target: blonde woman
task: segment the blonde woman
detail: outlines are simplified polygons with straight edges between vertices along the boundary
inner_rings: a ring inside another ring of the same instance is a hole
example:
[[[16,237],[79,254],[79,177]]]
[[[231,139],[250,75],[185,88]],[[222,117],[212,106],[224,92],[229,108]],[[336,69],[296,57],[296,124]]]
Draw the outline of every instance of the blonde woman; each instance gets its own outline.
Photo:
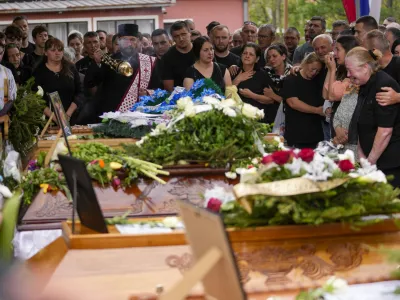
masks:
[[[360,158],[366,158],[371,164],[375,164],[387,175],[394,175],[395,179],[391,183],[396,187],[400,187],[400,157],[398,154],[400,151],[400,123],[399,104],[384,106],[379,105],[376,99],[376,94],[384,87],[390,87],[398,93],[400,92],[400,85],[390,76],[384,72],[379,70],[378,60],[382,57],[382,53],[378,50],[367,50],[361,47],[356,47],[348,53],[345,60],[345,64],[348,72],[348,76],[353,84],[360,86],[358,101],[350,124],[349,133],[349,143],[353,144],[358,143],[358,154]]]

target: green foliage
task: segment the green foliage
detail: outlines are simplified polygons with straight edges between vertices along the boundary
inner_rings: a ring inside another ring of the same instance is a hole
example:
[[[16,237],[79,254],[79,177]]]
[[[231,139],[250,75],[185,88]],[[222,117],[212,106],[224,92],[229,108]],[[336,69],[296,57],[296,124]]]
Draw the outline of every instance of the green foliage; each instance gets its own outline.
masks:
[[[399,1],[391,0],[383,0],[382,3],[381,14],[380,23],[383,23],[384,19],[385,19],[388,17],[395,17],[397,20],[398,23],[400,19],[400,3]]]
[[[17,96],[14,102],[11,112],[9,134],[9,139],[15,150],[24,155],[29,151],[35,141],[35,137],[40,129],[44,126],[45,122],[42,118],[44,109],[46,106],[46,102],[39,96],[32,92],[32,87],[34,83],[34,79],[33,77],[27,81],[26,85],[19,87],[17,92]]]
[[[258,195],[248,198],[253,207],[253,211],[250,215],[242,208],[238,202],[227,203],[222,209],[222,213],[226,226],[249,227],[253,226],[274,225],[305,224],[317,225],[325,223],[342,222],[357,223],[361,221],[361,217],[369,215],[388,214],[396,213],[400,211],[400,202],[397,198],[400,193],[400,190],[394,189],[390,184],[380,183],[362,183],[355,179],[351,179],[339,187],[328,191],[317,193],[311,193],[292,196],[275,197]]]
[[[94,142],[91,143],[78,144],[76,148],[72,152],[74,157],[82,160],[88,163],[97,160],[101,159],[107,162],[122,162],[120,157],[123,153],[123,150],[114,149],[106,145],[101,143]]]
[[[16,191],[11,198],[5,199],[5,203],[3,209],[3,221],[0,225],[0,259],[4,261],[12,260],[13,256],[13,252],[12,241],[14,236],[15,228],[17,221],[18,213],[21,201],[21,191]]]
[[[212,110],[207,112],[197,114],[193,117],[189,118],[185,118],[176,123],[172,131],[163,131],[160,135],[154,136],[149,136],[141,146],[134,144],[123,146],[129,155],[150,161],[162,165],[175,164],[182,160],[192,162],[197,161],[208,162],[213,166],[224,166],[235,159],[240,159],[258,156],[261,155],[254,144],[253,132],[258,132],[261,140],[263,139],[263,135],[271,129],[258,122],[239,116],[233,118],[226,116],[222,111]],[[261,128],[261,132],[257,130]]]
[[[152,127],[150,126],[141,126],[133,128],[131,126],[129,123],[125,123],[119,122],[115,120],[112,120],[105,123],[101,123],[100,125],[94,127],[93,130],[96,133],[100,133],[110,137],[121,138],[134,138],[139,139],[143,136],[150,132]]]

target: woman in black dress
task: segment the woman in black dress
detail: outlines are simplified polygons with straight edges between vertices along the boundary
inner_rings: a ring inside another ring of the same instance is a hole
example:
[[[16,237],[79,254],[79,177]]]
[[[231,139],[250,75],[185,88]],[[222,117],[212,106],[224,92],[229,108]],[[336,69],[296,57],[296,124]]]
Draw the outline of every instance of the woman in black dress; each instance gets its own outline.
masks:
[[[256,43],[247,43],[242,49],[241,60],[242,64],[240,72],[233,80],[233,85],[236,85],[243,102],[247,103],[264,110],[265,116],[261,121],[265,123],[273,123],[276,113],[275,107],[270,106],[274,103],[273,99],[263,94],[263,89],[271,86],[272,82],[264,70],[259,70],[257,64],[261,56],[261,49]]]
[[[196,59],[195,64],[188,68],[186,72],[183,84],[186,89],[190,90],[194,82],[199,79],[208,78],[212,79],[221,89],[224,93],[226,86],[232,85],[231,78],[229,72],[225,66],[217,63],[213,62],[214,58],[214,51],[212,43],[208,37],[203,36],[196,38],[193,42],[193,52]]]
[[[46,116],[50,117],[51,113],[50,107],[50,100],[47,93],[58,92],[67,116],[71,119],[71,124],[74,124],[75,113],[81,101],[81,89],[79,73],[77,71],[74,65],[64,59],[63,54],[64,47],[63,42],[56,38],[52,38],[45,42],[45,54],[42,63],[37,66],[33,73],[36,87],[41,86],[44,91],[44,98],[47,102],[47,106],[44,111]]]
[[[324,100],[320,92],[319,82],[316,77],[324,64],[315,53],[309,53],[303,60],[301,66],[301,71],[296,75],[289,75],[284,82],[283,91],[283,96],[285,103],[285,138],[289,147],[304,148],[315,148],[319,142],[324,140],[324,135],[321,121],[323,116],[323,109]]]
[[[345,63],[349,77],[352,83],[360,86],[357,104],[349,128],[349,143],[358,144],[358,152],[359,158],[366,158],[371,164],[375,164],[387,175],[394,175],[394,180],[390,183],[396,187],[400,187],[400,104],[389,105],[385,106],[379,105],[376,99],[376,95],[384,87],[391,87],[396,93],[400,93],[400,86],[393,78],[383,71],[379,71],[379,65],[378,60],[382,57],[382,53],[378,50],[371,51],[361,47],[356,47],[349,52],[346,56]]]

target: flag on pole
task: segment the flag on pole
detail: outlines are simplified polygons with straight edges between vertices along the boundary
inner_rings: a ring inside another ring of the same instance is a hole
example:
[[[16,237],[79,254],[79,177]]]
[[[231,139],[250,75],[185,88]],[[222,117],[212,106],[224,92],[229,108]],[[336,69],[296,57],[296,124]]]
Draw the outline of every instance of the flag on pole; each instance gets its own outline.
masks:
[[[343,5],[346,13],[347,18],[349,23],[353,22],[357,19],[362,16],[369,15],[373,16],[377,21],[379,23],[381,7],[382,0],[342,0]]]

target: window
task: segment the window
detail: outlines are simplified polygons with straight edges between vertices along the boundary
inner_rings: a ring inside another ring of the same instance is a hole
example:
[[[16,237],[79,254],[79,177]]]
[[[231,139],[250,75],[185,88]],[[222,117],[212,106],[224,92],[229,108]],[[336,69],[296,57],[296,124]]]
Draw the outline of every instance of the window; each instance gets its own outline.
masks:
[[[86,22],[62,22],[58,23],[29,23],[29,39],[32,43],[33,42],[32,33],[33,28],[38,25],[43,25],[47,27],[48,29],[48,34],[59,39],[63,42],[66,47],[67,43],[67,39],[69,34],[72,30],[76,30],[80,32],[84,35],[88,30],[88,23]]]
[[[139,27],[139,31],[142,33],[147,33],[151,34],[153,30],[154,32],[155,26],[155,20],[153,19],[140,19],[136,20],[132,19],[133,20],[117,20],[97,21],[97,29],[100,30],[104,30],[108,33],[113,33],[113,34],[117,33],[118,29],[118,25],[123,24],[137,24]]]

